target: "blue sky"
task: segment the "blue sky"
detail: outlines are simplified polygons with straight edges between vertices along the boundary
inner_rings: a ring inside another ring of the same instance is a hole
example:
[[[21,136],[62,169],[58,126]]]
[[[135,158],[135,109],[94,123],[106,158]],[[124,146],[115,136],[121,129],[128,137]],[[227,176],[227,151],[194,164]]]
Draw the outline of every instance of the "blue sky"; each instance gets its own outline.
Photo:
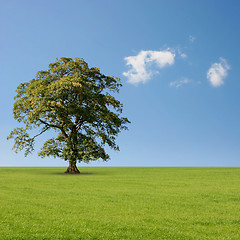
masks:
[[[100,161],[89,164],[89,166],[240,166],[240,70],[239,65],[240,45],[240,2],[236,0],[226,1],[177,1],[103,1],[25,1],[0,1],[0,27],[1,31],[0,46],[1,111],[0,126],[0,166],[68,166],[63,160],[48,158],[42,159],[37,156],[37,150],[49,135],[43,136],[36,145],[36,152],[26,158],[22,153],[16,154],[11,150],[13,142],[5,140],[10,131],[18,125],[12,114],[13,98],[18,85],[34,78],[37,71],[47,69],[49,63],[60,57],[84,58],[91,66],[99,67],[104,74],[117,76],[121,78],[123,86],[118,97],[124,104],[124,113],[132,122],[128,130],[119,135],[118,142],[121,152],[110,152],[111,160],[106,163]],[[87,166],[82,163],[78,166]]]

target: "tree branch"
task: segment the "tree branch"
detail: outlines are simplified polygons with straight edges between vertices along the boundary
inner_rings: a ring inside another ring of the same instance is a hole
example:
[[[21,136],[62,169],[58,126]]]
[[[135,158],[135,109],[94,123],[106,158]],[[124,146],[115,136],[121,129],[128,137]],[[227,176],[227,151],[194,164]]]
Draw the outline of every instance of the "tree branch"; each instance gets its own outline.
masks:
[[[41,119],[39,119],[40,122],[48,126],[48,127],[52,127],[60,129],[66,140],[67,138],[68,140],[68,136],[64,130],[63,127],[59,126],[60,125],[50,124],[46,122]]]
[[[77,125],[76,130],[77,132],[81,127],[84,122],[84,120],[80,120],[77,124],[76,127]]]
[[[38,134],[33,137],[32,140],[33,140],[37,137],[39,136],[50,128],[51,127],[48,127],[46,128]]]

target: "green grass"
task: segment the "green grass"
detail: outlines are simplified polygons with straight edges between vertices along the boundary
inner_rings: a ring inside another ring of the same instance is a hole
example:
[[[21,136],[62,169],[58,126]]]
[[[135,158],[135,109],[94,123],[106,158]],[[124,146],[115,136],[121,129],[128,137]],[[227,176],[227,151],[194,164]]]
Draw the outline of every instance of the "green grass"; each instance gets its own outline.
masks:
[[[120,167],[98,168],[88,167],[80,168],[81,175],[69,175],[63,174],[64,168],[1,168],[0,170],[0,239],[125,239],[236,239],[240,239],[240,168],[129,168]]]

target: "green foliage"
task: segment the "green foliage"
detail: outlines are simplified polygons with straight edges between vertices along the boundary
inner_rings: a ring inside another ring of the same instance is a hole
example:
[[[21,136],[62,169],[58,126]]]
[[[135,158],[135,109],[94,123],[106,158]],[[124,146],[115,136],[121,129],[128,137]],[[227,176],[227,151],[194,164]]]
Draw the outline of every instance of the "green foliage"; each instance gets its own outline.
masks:
[[[10,134],[8,139],[13,138],[15,139],[14,149],[17,151],[25,149],[25,156],[33,151],[35,138],[50,129],[54,129],[58,135],[46,141],[38,155],[42,157],[49,156],[59,157],[69,161],[82,161],[87,162],[96,160],[100,158],[105,161],[109,159],[109,155],[105,151],[104,147],[106,144],[111,148],[115,150],[120,150],[115,141],[118,134],[122,129],[127,129],[126,124],[130,123],[128,119],[120,116],[122,112],[122,104],[110,94],[119,92],[119,88],[122,86],[119,78],[107,76],[101,73],[97,67],[89,68],[87,63],[82,59],[61,58],[54,63],[50,63],[48,71],[39,71],[34,79],[29,82],[23,83],[18,86],[13,111],[15,120],[24,124],[25,128],[15,128]],[[31,138],[28,132],[35,128],[40,129],[39,133]]]
[[[46,239],[73,239],[94,240],[123,239],[190,240],[207,240],[240,239],[240,221],[239,217],[240,207],[240,197],[239,184],[240,168],[154,168],[148,167],[144,168],[136,167],[115,168],[85,167],[81,168],[81,174],[70,176],[62,173],[64,168],[46,168],[0,168],[0,239],[39,240]]]

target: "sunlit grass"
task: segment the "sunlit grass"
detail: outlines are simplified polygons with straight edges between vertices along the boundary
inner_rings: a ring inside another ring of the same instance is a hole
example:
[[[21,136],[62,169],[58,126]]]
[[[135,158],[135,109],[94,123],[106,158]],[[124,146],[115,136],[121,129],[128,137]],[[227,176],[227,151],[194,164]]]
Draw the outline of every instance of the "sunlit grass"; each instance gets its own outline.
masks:
[[[0,239],[240,239],[240,168],[127,168],[122,167],[114,168],[85,167],[80,169],[81,175],[69,175],[63,174],[65,168],[0,168]]]

